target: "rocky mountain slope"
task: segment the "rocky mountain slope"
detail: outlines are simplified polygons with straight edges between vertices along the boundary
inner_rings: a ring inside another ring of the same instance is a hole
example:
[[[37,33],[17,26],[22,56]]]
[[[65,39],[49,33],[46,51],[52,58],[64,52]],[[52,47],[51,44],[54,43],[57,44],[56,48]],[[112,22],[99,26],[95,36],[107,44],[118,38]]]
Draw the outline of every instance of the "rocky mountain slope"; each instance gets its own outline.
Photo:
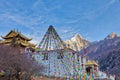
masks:
[[[89,58],[93,59],[98,60],[98,61],[100,65],[100,69],[106,71],[108,73],[118,75],[120,76],[120,36],[112,32],[111,34],[110,34],[102,40],[95,42],[92,43],[86,48],[87,54],[89,57]]]
[[[82,38],[82,36],[81,36],[78,34],[77,34],[72,38],[70,39],[72,40],[67,40],[64,42],[68,45],[66,46],[72,49],[77,51],[80,50],[82,51],[81,52],[83,55],[84,51],[80,49],[82,49],[83,47],[87,47],[86,50],[87,54],[89,57],[89,58],[93,59],[98,60],[98,61],[100,65],[100,69],[104,71],[106,71],[106,73],[114,74],[120,76],[120,36],[113,32],[111,33],[102,40],[90,43],[90,42]]]
[[[82,36],[78,34],[75,34],[74,37],[73,37],[69,40],[63,41],[66,43],[67,47],[68,47],[76,51],[80,51],[83,47],[89,46],[88,45],[90,42],[82,38]]]
[[[104,55],[102,56],[97,59],[98,60],[100,65],[100,69],[101,69],[107,72],[108,73],[118,75],[120,75],[120,49],[116,50],[114,50],[110,52],[108,53],[110,54]]]
[[[102,40],[95,42],[92,43],[86,48],[88,56],[93,59],[95,59],[99,57],[100,56],[107,54],[112,51],[120,48],[120,36],[112,32],[111,34],[110,34]]]

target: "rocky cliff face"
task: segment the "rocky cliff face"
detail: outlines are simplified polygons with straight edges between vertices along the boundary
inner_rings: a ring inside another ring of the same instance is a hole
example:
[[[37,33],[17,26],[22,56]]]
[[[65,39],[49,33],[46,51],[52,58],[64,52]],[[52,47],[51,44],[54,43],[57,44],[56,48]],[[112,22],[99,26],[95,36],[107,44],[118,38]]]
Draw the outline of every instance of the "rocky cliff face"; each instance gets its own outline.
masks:
[[[64,41],[68,48],[70,48],[76,51],[79,51],[83,48],[87,46],[88,46],[89,43],[90,42],[82,38],[82,36],[78,34],[74,34],[76,35],[69,40]]]
[[[101,56],[96,60],[98,60],[100,65],[100,69],[104,70],[105,71],[109,74],[110,72],[110,74],[119,75],[120,77],[120,49],[116,50],[114,50],[105,55]]]
[[[104,39],[97,42],[94,42],[89,45],[86,50],[87,50],[87,53],[89,57],[95,59],[100,56],[104,54],[107,54],[115,49],[119,49],[120,47],[120,36],[114,33],[114,35],[112,34],[110,34],[105,38]]]
[[[81,50],[84,47],[88,47],[86,49],[87,54],[89,57],[89,58],[93,59],[98,60],[98,61],[100,65],[100,69],[104,71],[106,71],[106,73],[114,74],[120,76],[120,36],[113,32],[111,33],[102,40],[94,42],[91,42],[91,43],[88,41],[82,38],[82,36],[81,36],[78,34],[77,34],[72,38],[70,40],[66,40],[65,42],[67,45],[67,47],[69,47],[74,50],[78,51],[78,49],[79,51],[80,49],[82,54],[83,52],[83,50]],[[118,78],[117,80],[119,80]]]
[[[89,57],[90,58],[97,60],[98,60],[98,61],[100,65],[100,69],[106,71],[108,73],[118,75],[120,76],[120,36],[112,32],[111,34],[110,34],[102,40],[95,42],[92,43],[86,48],[87,54]]]

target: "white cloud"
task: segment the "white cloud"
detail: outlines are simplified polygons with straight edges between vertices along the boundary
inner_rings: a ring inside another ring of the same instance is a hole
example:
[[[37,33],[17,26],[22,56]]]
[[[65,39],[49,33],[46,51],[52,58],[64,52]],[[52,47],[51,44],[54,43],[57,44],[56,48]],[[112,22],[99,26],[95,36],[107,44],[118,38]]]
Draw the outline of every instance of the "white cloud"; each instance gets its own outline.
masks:
[[[65,29],[61,31],[63,32],[61,33],[67,33],[72,31],[70,30]]]

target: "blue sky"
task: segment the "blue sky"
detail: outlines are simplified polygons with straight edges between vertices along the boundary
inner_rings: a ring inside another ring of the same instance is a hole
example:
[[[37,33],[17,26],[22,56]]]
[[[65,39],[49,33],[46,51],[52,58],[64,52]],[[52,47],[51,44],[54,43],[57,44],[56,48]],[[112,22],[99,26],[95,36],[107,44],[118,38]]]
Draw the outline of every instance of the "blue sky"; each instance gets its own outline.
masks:
[[[63,40],[69,39],[77,33],[81,34],[84,38],[90,40],[88,41],[93,41],[102,39],[110,33],[113,32],[120,34],[120,1],[118,0],[0,0],[0,35],[4,35],[10,31],[12,29],[17,29],[28,37],[33,38],[33,42],[39,43],[41,39],[45,33],[49,25],[53,25]]]

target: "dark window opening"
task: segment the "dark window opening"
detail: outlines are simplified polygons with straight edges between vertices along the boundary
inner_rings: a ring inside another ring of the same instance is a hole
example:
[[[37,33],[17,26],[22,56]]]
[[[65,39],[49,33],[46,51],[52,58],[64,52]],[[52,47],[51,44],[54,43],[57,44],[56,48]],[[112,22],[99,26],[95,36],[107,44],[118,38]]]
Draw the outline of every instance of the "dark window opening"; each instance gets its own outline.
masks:
[[[81,57],[81,63],[83,63],[83,57]]]
[[[92,67],[87,67],[86,70],[87,73],[90,74],[92,70]]]
[[[79,63],[79,55],[77,55],[77,60]]]
[[[58,51],[57,54],[58,52],[57,59],[63,59],[64,56],[62,51]]]
[[[43,54],[44,56],[42,60],[48,60],[48,53],[45,53]]]

